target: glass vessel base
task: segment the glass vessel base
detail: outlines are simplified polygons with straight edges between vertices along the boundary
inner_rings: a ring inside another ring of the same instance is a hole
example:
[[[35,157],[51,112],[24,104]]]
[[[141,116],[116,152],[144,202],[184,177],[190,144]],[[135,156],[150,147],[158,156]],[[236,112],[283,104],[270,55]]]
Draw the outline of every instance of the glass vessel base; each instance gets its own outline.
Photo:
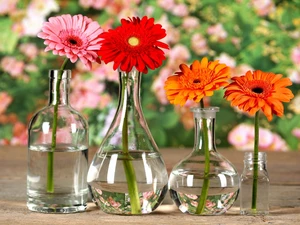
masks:
[[[269,211],[251,210],[253,209],[244,209],[242,210],[241,208],[240,213],[242,215],[247,215],[251,216],[258,215],[256,216],[263,215],[268,215],[269,213]]]
[[[86,204],[80,204],[82,203],[76,204],[76,201],[72,204],[67,205],[65,204],[53,204],[49,203],[49,200],[45,201],[44,202],[46,196],[43,196],[43,198],[34,198],[28,197],[27,204],[28,209],[32,211],[44,213],[56,213],[60,214],[69,213],[83,212],[86,210],[87,206]],[[67,199],[71,198],[68,196],[59,196],[51,200],[54,202],[61,202],[63,198]]]
[[[111,214],[135,215],[131,213],[130,197],[128,193],[121,193],[105,191],[101,191],[101,190],[96,188],[92,188],[93,195],[97,199],[93,199],[103,212]],[[162,189],[154,191],[147,191],[140,193],[139,192],[141,207],[141,213],[136,215],[144,214],[148,214],[153,212],[161,203],[167,191],[167,184]]]
[[[211,188],[209,190],[217,193],[214,195],[208,195],[206,200],[206,204],[204,210],[200,215],[220,215],[226,212],[232,205],[235,201],[237,197],[238,193],[238,189],[228,188],[223,188],[223,190],[218,193],[216,191],[221,189],[219,188]],[[188,191],[191,188],[186,188],[186,192],[180,192],[170,189],[170,195],[172,199],[176,204],[181,212],[196,215],[196,210],[200,199],[200,195],[197,195],[189,192],[192,190]],[[201,193],[200,189],[195,189],[193,192],[200,190],[196,193]]]

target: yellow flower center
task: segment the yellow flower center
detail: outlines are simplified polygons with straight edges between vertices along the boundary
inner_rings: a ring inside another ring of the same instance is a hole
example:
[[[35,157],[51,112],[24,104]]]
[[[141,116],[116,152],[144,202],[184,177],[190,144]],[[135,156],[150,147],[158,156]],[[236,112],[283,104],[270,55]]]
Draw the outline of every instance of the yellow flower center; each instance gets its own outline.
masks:
[[[134,37],[130,37],[128,40],[128,43],[132,46],[134,47],[140,44],[138,43],[140,42],[138,38],[133,36]]]

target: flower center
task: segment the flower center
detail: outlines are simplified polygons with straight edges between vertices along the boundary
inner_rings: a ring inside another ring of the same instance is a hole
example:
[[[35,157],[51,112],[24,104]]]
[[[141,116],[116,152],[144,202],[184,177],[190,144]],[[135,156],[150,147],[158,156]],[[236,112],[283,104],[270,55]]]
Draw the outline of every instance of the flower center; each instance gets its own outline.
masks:
[[[200,79],[194,79],[193,83],[195,84],[200,83],[201,83]]]
[[[258,94],[264,93],[262,92],[264,91],[263,88],[259,87],[256,87],[252,88],[252,91]]]
[[[129,45],[133,46],[134,47],[140,44],[138,43],[140,42],[138,38],[133,36],[129,38],[128,41]]]
[[[67,42],[72,46],[76,46],[80,47],[82,44],[82,43],[81,39],[75,36],[70,36],[69,38],[68,36]]]

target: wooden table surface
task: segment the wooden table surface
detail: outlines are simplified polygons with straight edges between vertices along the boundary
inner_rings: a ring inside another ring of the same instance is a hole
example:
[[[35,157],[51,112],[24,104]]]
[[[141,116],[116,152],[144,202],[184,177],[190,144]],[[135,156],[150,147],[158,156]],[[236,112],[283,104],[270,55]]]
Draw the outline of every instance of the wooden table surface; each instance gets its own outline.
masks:
[[[6,147],[0,146],[0,224],[8,225],[23,224],[41,224],[46,225],[69,224],[73,225],[82,224],[104,224],[115,225],[120,224],[124,225],[128,224],[133,225],[141,224],[154,225],[172,225],[207,224],[226,225],[237,224],[242,225],[247,224],[276,224],[289,225],[300,224],[300,152],[268,152],[268,170],[271,184],[270,189],[270,214],[266,216],[243,216],[239,214],[239,198],[235,204],[226,214],[218,216],[194,216],[181,213],[172,202],[168,194],[161,206],[151,214],[140,216],[122,216],[105,214],[101,211],[91,202],[89,202],[87,211],[83,213],[69,214],[45,214],[32,212],[27,209],[26,204],[26,184],[27,162],[27,151],[26,147]],[[165,161],[169,173],[172,168],[181,158],[189,153],[192,149],[162,149],[161,152]],[[243,152],[232,150],[220,150],[219,152],[231,161],[236,167],[239,173],[242,173],[243,161]],[[89,158],[91,160],[96,148],[90,149]]]

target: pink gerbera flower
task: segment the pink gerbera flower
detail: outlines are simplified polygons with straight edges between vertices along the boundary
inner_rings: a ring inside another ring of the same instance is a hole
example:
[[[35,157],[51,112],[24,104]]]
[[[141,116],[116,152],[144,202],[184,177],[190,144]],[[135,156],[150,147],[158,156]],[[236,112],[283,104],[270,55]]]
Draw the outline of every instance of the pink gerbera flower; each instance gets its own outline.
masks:
[[[96,62],[100,63],[100,60],[97,54],[97,52],[100,48],[101,45],[99,36],[103,31],[98,23],[85,16],[79,15],[72,16],[68,14],[65,15],[54,17],[49,18],[49,21],[44,24],[42,31],[38,35],[39,38],[45,39],[44,44],[48,46],[44,50],[48,51],[52,50],[54,55],[66,56],[74,64],[79,58],[90,70],[91,68],[92,62]]]

